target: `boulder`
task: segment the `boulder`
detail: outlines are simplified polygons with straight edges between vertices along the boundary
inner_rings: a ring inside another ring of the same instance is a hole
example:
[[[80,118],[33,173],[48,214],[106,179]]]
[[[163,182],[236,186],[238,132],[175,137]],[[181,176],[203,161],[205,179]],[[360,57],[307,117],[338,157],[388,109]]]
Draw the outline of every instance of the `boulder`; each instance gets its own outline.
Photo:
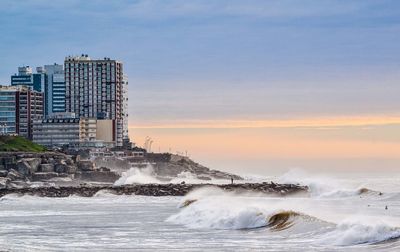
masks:
[[[31,168],[31,173],[33,173],[37,172],[40,164],[41,164],[42,160],[41,158],[31,158],[23,160],[28,163]]]
[[[65,162],[67,165],[73,165],[74,163],[72,159],[66,159]]]
[[[54,172],[54,165],[52,164],[41,164],[39,167],[39,171],[42,172]]]
[[[78,161],[77,164],[78,169],[82,171],[93,171],[95,167],[94,168],[94,163],[91,161],[89,160],[85,160],[87,161]]]
[[[7,188],[8,184],[9,186],[10,180],[9,178],[1,177],[0,178],[0,189],[4,189]]]
[[[4,170],[0,170],[0,177],[6,177],[8,173],[8,171]]]
[[[73,174],[77,171],[77,167],[76,166],[72,164],[73,165],[66,165],[65,168],[65,173],[72,174]]]
[[[66,167],[68,166],[65,164],[59,163],[61,164],[56,164],[54,167],[54,171],[57,173],[65,173],[67,169]]]
[[[30,166],[28,162],[22,160],[17,163],[17,168],[18,172],[24,176],[28,176],[32,174],[33,173],[32,170],[33,170],[31,166]]]
[[[15,165],[17,161],[16,162],[16,157],[14,156],[4,157],[3,155],[0,160],[0,164],[5,165],[3,166],[7,169],[12,166],[16,166]]]
[[[39,172],[34,174],[33,173],[32,180],[35,181],[45,181],[53,178],[58,177],[58,173],[54,172]]]
[[[97,170],[103,172],[109,172],[112,170],[106,167],[101,167]]]
[[[8,172],[7,177],[8,178],[10,178],[12,180],[23,180],[24,178],[24,176],[17,171],[13,169],[12,169]]]

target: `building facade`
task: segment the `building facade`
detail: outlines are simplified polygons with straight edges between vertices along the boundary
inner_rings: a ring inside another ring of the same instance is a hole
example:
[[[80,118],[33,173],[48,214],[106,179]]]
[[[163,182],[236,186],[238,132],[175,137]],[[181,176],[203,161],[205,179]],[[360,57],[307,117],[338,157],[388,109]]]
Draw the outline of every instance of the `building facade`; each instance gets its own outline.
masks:
[[[33,120],[43,118],[43,93],[32,90],[28,87],[24,86],[2,86],[0,89],[0,121],[6,134],[16,134],[32,140],[32,130]]]
[[[36,69],[38,73],[33,73],[31,67],[27,66],[21,66],[23,67],[18,67],[18,74],[15,74],[11,76],[11,86],[25,86],[30,88],[33,90],[40,92],[44,92],[46,83],[47,83],[47,75],[46,75],[44,70],[41,66]]]
[[[80,136],[80,127],[78,118],[46,118],[48,119],[35,120],[33,123],[33,142],[37,143],[41,145],[50,147],[55,146],[62,146],[66,144],[71,144],[79,142]]]
[[[16,93],[17,106],[16,107],[16,124],[17,134],[24,137],[28,139],[32,139],[32,130],[33,120],[42,118],[44,114],[43,103],[43,93],[35,91],[25,87],[21,87]]]
[[[52,65],[44,65],[44,69],[47,76],[47,82],[45,88],[45,104],[46,102],[45,111],[45,115],[51,115],[54,113],[60,113],[65,112],[65,81],[64,70],[63,65],[54,64]]]
[[[116,138],[112,138],[114,121],[112,120],[100,120],[93,118],[76,117],[74,113],[54,113],[53,115],[49,116],[45,119],[35,120],[33,124],[33,141],[38,144],[50,147],[67,145],[71,147],[83,147],[88,148],[93,147],[102,147],[106,146],[111,147],[115,146]]]
[[[16,95],[17,89],[15,88],[11,88],[8,86],[0,86],[0,134],[5,135],[12,135],[17,133],[16,124],[16,108],[17,104]]]
[[[97,60],[93,60],[86,55],[82,55],[77,57],[66,57],[64,62],[66,91],[66,111],[75,113],[80,117],[104,119],[114,120],[114,127],[117,146],[122,146],[124,131],[124,123],[126,119],[125,115],[126,105],[126,91],[124,79],[122,62],[106,58]]]

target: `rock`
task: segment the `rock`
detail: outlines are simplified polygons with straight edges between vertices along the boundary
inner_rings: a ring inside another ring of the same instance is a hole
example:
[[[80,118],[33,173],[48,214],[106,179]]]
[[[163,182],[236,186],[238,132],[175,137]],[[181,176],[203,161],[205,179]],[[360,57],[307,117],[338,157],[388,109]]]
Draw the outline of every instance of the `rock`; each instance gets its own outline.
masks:
[[[0,189],[4,189],[7,188],[10,182],[10,179],[9,178],[1,177],[0,178]]]
[[[77,164],[78,170],[85,171],[93,171],[95,167],[94,168],[94,164],[93,162],[89,160],[84,160],[86,161],[78,161]]]
[[[101,182],[114,183],[119,177],[119,175],[113,172],[92,171],[81,171],[83,172],[78,172],[75,174],[75,178],[77,179],[84,180],[92,182]]]
[[[197,176],[197,178],[201,180],[206,180],[208,181],[213,180],[209,177],[205,176]]]
[[[32,180],[35,181],[45,181],[53,178],[58,177],[58,173],[54,172],[38,172],[32,175]]]
[[[22,160],[17,163],[17,168],[18,172],[24,176],[30,176],[33,172],[32,173],[32,168],[29,164],[28,162],[24,161],[23,162]]]
[[[14,156],[11,156],[7,157],[2,157],[1,159],[1,163],[5,165],[10,164],[15,164],[16,162],[16,157]]]
[[[65,163],[68,165],[74,165],[74,161],[71,159],[69,158],[65,160]]]
[[[65,173],[67,168],[66,169],[67,165],[65,164],[56,164],[54,167],[54,171],[57,173]]]
[[[40,159],[42,158],[31,158],[27,159],[24,159],[26,163],[27,162],[31,168],[31,173],[34,173],[38,171],[39,165],[40,165],[42,160]]]
[[[77,167],[73,164],[71,165],[66,165],[65,168],[65,173],[72,174],[73,174],[77,171]]]
[[[39,167],[39,171],[42,172],[54,172],[54,165],[52,164],[41,164]]]
[[[24,176],[17,171],[13,169],[12,169],[8,172],[7,177],[8,178],[10,178],[12,180],[23,180],[24,178]]]
[[[6,177],[8,173],[8,171],[6,170],[0,170],[0,177]]]
[[[106,167],[101,167],[97,170],[100,171],[105,172],[109,172],[112,170]]]

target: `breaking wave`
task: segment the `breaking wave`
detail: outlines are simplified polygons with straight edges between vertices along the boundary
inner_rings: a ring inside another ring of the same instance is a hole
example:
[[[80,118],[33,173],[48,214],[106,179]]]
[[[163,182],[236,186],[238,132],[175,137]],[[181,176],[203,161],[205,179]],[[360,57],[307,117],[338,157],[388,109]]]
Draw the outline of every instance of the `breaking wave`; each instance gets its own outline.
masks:
[[[323,235],[319,241],[320,243],[344,246],[362,244],[373,244],[386,241],[390,241],[397,238],[400,238],[400,228],[394,227],[382,222],[372,223],[365,223],[358,221],[352,220],[348,220],[342,222],[338,224],[334,230]]]
[[[264,201],[259,197],[244,197],[231,193],[227,193],[220,190],[208,189],[203,188],[187,195],[178,206],[179,212],[169,217],[166,221],[196,229],[250,230],[253,229],[265,229],[266,235],[270,232],[282,232],[282,235],[292,235],[309,237],[312,236],[314,242],[318,245],[324,245],[347,246],[361,244],[373,244],[381,242],[388,242],[394,239],[400,238],[400,228],[378,221],[370,219],[366,216],[360,215],[355,215],[348,219],[336,223],[332,222],[332,219],[313,215],[309,213],[314,211],[298,210],[294,203],[292,207],[283,207],[279,204],[275,204],[274,201]],[[368,193],[368,190],[360,190],[360,193]]]

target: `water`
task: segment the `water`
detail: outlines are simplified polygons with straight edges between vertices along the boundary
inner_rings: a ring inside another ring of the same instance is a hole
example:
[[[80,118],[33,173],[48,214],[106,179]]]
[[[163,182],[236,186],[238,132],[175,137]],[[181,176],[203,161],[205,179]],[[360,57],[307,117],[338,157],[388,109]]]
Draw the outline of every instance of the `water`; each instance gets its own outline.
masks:
[[[310,194],[284,198],[254,194],[240,194],[228,193],[215,189],[203,188],[184,197],[117,196],[101,193],[92,198],[75,197],[63,198],[43,198],[28,196],[7,195],[0,200],[0,250],[17,251],[128,251],[132,250],[145,251],[278,251],[400,251],[400,184],[397,179],[385,178],[364,180],[332,180],[320,179],[308,180],[298,174],[288,174],[276,180],[290,180],[297,176],[300,182],[311,185],[312,190]],[[197,200],[184,207],[178,208],[188,200]],[[369,190],[361,189],[367,186]],[[380,196],[379,191],[385,192]]]

